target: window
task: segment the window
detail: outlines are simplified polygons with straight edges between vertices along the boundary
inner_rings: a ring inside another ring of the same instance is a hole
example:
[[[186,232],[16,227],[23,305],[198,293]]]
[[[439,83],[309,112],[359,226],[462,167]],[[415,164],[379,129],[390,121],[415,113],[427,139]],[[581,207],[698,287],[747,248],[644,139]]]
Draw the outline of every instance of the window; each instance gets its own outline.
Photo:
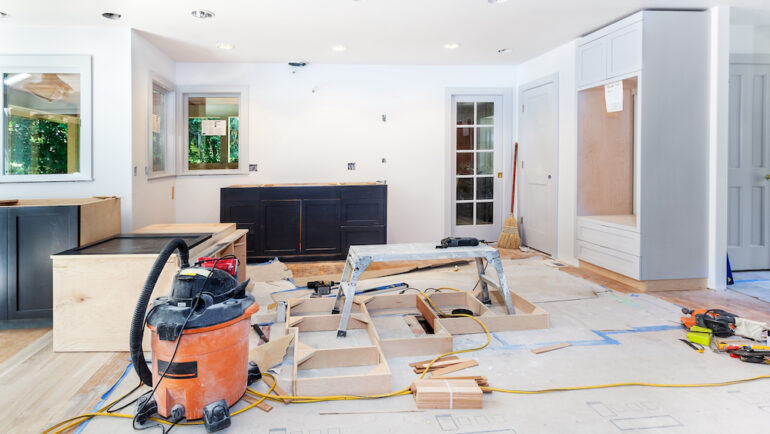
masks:
[[[148,178],[154,178],[174,175],[173,160],[173,150],[174,136],[173,132],[174,94],[173,87],[168,81],[156,76],[151,75],[150,105],[149,110],[148,164],[147,170]]]
[[[2,107],[2,131],[0,135],[0,182],[54,181],[59,180],[91,180],[91,56],[0,56],[0,84],[2,88],[0,103]]]
[[[241,119],[246,119],[244,91],[235,92],[209,93],[184,93],[183,102],[185,116],[184,131],[185,145],[183,153],[183,172],[197,174],[242,173],[247,169],[245,122]]]

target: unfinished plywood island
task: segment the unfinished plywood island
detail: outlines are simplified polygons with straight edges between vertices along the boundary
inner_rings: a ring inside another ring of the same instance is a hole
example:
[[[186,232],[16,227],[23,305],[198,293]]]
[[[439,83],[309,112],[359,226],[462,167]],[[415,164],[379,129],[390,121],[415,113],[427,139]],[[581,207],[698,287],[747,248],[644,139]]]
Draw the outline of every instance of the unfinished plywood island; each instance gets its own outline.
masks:
[[[706,287],[707,265],[707,216],[708,102],[708,51],[705,43],[709,26],[708,13],[700,11],[642,11],[581,38],[577,48],[578,118],[578,171],[576,231],[577,256],[582,266],[642,290],[702,289]],[[620,89],[614,104],[611,89]]]
[[[166,238],[183,237],[190,245],[190,262],[200,257],[219,257],[231,254],[239,259],[238,279],[242,281],[246,278],[245,260],[246,244],[246,230],[237,230],[234,223],[217,224],[186,224],[152,225],[133,232],[52,256],[53,264],[53,349],[57,352],[100,351],[128,351],[130,323],[138,297],[153,264],[157,257],[157,253],[137,249],[138,253],[128,253],[119,249],[132,241],[139,240],[138,246],[153,240],[153,247],[160,242],[165,243]],[[152,299],[169,293],[173,277],[180,267],[178,256],[173,254],[165,266],[152,295]],[[145,348],[149,348],[148,332],[145,333]]]

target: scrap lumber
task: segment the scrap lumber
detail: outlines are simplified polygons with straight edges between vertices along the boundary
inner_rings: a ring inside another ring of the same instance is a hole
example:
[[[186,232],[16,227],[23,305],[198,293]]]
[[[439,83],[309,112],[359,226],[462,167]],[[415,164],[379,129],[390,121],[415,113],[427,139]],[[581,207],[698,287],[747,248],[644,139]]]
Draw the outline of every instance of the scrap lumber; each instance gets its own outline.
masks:
[[[415,402],[418,409],[477,409],[482,408],[482,398],[483,394],[481,389],[474,380],[467,379],[453,380],[439,380],[429,379],[415,381],[413,385]]]
[[[558,344],[534,349],[531,349],[531,352],[535,354],[539,354],[551,351],[556,350],[567,347],[572,345],[569,343],[560,343],[562,344]]]
[[[425,364],[429,363],[435,359],[429,359],[427,360],[426,360],[415,362],[409,364],[410,367],[415,368]],[[456,356],[449,356],[439,359],[439,360],[443,361],[452,360],[456,360],[460,359]]]
[[[293,333],[272,340],[269,342],[251,349],[249,352],[249,360],[254,361],[258,366],[261,372],[265,372],[274,366],[282,362],[286,354],[288,348],[294,337]]]
[[[421,336],[426,333],[424,329],[420,324],[416,317],[413,315],[404,315],[404,319],[408,326],[415,336]]]
[[[273,378],[267,376],[263,376],[262,379],[268,386],[269,388],[273,388],[273,393],[277,396],[290,396],[285,390],[281,388]],[[291,401],[291,399],[281,399],[285,404],[289,404]]]
[[[474,380],[481,387],[488,387],[489,385],[487,379],[487,377],[483,376],[431,376],[430,379],[440,380],[438,379],[457,380],[463,379],[468,380]],[[483,393],[491,393],[491,390],[482,389]]]
[[[263,400],[263,401],[255,406],[266,412],[270,412],[273,408],[273,406],[269,404]],[[242,396],[242,400],[243,400],[250,405],[251,404],[255,403],[259,400],[258,399],[251,396],[247,393]]]
[[[463,362],[469,359],[454,359],[452,360],[441,360],[437,361],[430,366],[430,362],[424,363],[414,367],[414,372],[419,374],[423,373],[426,369],[430,372],[432,372],[445,367]]]
[[[436,375],[440,376],[457,371],[471,367],[478,366],[478,362],[475,360],[469,360],[458,363],[448,366],[432,371],[432,375]]]

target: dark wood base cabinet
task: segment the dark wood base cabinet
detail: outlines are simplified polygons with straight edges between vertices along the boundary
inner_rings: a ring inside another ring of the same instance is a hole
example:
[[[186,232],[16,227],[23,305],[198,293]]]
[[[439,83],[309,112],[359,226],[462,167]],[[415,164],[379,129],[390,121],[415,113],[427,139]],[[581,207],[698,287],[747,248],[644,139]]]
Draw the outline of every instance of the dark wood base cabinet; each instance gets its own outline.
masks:
[[[249,262],[261,262],[277,257],[284,261],[345,259],[349,245],[386,244],[387,188],[386,184],[365,184],[323,185],[249,185],[221,188],[220,223],[235,222],[239,229],[248,229],[247,242],[247,256]]]
[[[105,238],[120,232],[120,199],[115,197],[100,197],[83,199],[46,199],[7,201],[7,205],[0,206],[0,321],[13,320],[52,319],[52,262],[50,255]]]

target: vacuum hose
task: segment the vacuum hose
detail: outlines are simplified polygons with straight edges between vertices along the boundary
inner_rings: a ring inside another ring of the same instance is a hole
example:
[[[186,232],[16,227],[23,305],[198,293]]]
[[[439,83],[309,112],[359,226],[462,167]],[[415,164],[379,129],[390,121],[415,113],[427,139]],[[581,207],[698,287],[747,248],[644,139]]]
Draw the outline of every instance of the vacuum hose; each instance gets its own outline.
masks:
[[[145,315],[149,301],[158,279],[168,260],[175,250],[179,250],[181,262],[181,268],[185,268],[189,266],[189,250],[187,244],[181,239],[176,239],[170,240],[162,250],[154,263],[139,297],[132,320],[130,334],[130,350],[131,360],[137,374],[142,382],[152,388],[153,382],[152,373],[148,367],[142,350],[142,346]]]

